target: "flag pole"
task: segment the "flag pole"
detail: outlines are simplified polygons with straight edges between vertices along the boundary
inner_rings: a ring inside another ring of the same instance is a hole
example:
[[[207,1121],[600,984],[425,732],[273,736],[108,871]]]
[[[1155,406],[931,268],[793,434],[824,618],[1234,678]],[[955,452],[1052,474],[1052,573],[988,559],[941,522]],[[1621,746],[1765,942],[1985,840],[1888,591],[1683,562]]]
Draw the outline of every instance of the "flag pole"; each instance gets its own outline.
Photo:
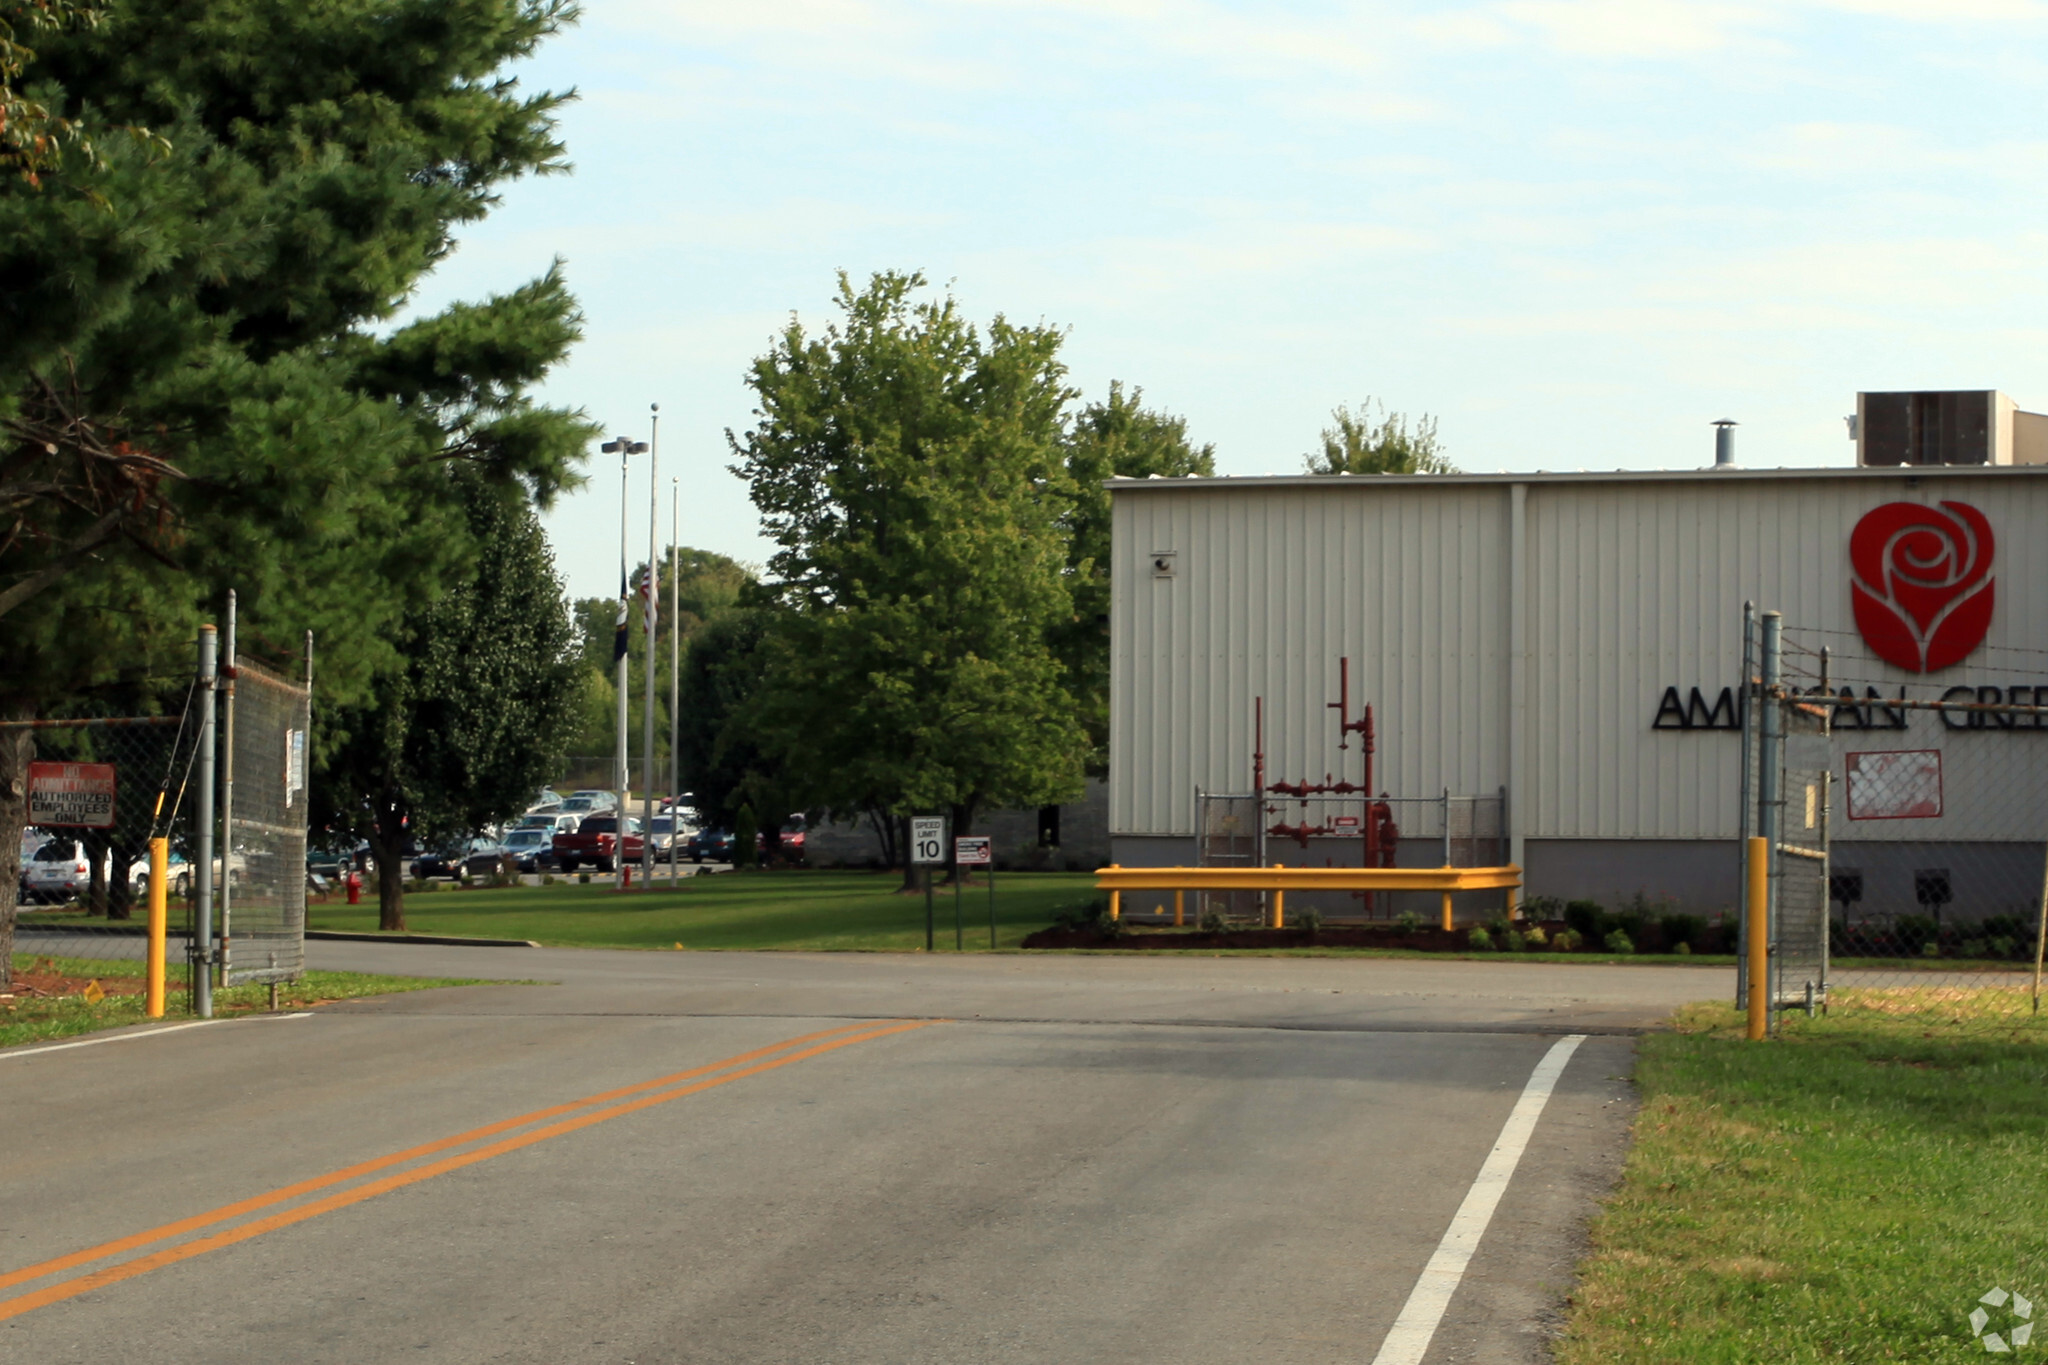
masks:
[[[658,403],[650,405],[650,497],[649,552],[643,585],[643,618],[646,636],[643,699],[643,778],[641,876],[643,887],[652,889],[652,837],[656,778],[654,717],[658,615],[657,539],[658,535]]]

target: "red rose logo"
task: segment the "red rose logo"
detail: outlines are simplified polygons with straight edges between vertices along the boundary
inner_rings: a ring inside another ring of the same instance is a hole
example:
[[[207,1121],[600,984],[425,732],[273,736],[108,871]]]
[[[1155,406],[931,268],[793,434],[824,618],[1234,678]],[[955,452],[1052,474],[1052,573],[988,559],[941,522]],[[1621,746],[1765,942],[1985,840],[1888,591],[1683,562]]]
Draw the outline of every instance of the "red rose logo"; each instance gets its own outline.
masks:
[[[1960,662],[1982,642],[1990,625],[1996,583],[1989,573],[1996,545],[1988,520],[1975,508],[1959,502],[1942,502],[1938,508],[1894,501],[1873,509],[1860,520],[1851,535],[1852,599],[1856,624],[1867,645],[1881,659],[1912,672],[1935,672]]]

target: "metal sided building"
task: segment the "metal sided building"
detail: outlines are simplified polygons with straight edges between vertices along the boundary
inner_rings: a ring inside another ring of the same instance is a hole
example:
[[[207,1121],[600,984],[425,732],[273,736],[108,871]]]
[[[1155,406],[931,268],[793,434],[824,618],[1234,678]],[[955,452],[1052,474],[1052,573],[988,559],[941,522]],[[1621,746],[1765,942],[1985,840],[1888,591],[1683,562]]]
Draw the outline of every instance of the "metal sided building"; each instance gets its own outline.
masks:
[[[1526,894],[1622,903],[1637,894],[1710,913],[1738,903],[1744,603],[1783,613],[1789,680],[1817,688],[1825,659],[1833,716],[1835,862],[1862,870],[1872,906],[1911,909],[1913,870],[1945,850],[2004,861],[2038,896],[2048,815],[2048,734],[2039,715],[1965,715],[1884,707],[1885,698],[2048,701],[2048,468],[1989,463],[1817,469],[1473,475],[1114,480],[1110,813],[1114,861],[1135,866],[1197,863],[1200,794],[1252,791],[1258,699],[1262,699],[1265,781],[1360,781],[1360,743],[1338,750],[1339,659],[1349,659],[1352,710],[1372,703],[1378,733],[1373,791],[1417,799],[1505,794],[1499,851],[1526,870]],[[1267,842],[1267,862],[1359,864],[1343,839]],[[1441,864],[1436,832],[1402,841],[1400,865]],[[1880,769],[1910,775],[1904,797],[1858,781]]]

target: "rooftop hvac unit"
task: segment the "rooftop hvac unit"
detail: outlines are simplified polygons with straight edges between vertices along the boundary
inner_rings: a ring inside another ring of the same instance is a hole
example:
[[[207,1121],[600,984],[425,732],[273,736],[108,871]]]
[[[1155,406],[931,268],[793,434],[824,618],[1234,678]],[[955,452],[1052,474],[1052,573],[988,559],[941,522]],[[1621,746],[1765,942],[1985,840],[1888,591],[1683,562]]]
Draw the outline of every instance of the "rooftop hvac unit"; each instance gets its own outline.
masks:
[[[1859,466],[1901,466],[2048,464],[2048,415],[2020,411],[2009,397],[1994,390],[1859,392],[1853,429]]]

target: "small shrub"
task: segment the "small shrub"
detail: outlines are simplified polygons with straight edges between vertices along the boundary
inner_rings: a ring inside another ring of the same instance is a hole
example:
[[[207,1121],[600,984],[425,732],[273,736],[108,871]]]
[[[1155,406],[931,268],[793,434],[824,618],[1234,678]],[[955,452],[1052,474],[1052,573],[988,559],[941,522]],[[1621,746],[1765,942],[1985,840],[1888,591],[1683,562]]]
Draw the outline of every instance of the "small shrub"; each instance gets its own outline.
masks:
[[[1511,923],[1505,914],[1496,914],[1487,920],[1485,926],[1490,934],[1497,939],[1503,939],[1512,929]]]
[[[1229,917],[1220,904],[1210,903],[1202,908],[1197,920],[1197,929],[1209,933],[1224,933],[1230,929]]]
[[[1518,931],[1510,929],[1503,936],[1503,940],[1506,950],[1510,952],[1525,951],[1527,942],[1525,935]]]
[[[1988,946],[1984,940],[1975,938],[1965,940],[1959,945],[1958,956],[1968,959],[1977,959],[1987,956]]]
[[[1697,945],[1705,937],[1706,923],[1702,917],[1686,914],[1665,914],[1658,918],[1657,923],[1666,944],[1675,948],[1678,944]]]
[[[1997,915],[1986,917],[1978,927],[1980,932],[1988,939],[2009,938],[2018,939],[2030,937],[2035,927],[2033,922],[2016,915]]]
[[[1989,956],[2000,959],[2011,959],[2016,955],[2017,939],[2002,936],[1989,939],[1987,945]]]
[[[1548,938],[1541,926],[1532,924],[1523,933],[1523,938],[1528,947],[1532,950],[1544,949],[1548,944]]]
[[[1323,921],[1321,913],[1313,908],[1288,915],[1289,927],[1304,931],[1312,935],[1321,929]]]
[[[1932,916],[1909,915],[1899,917],[1893,925],[1892,934],[1900,949],[1905,954],[1922,953],[1923,946],[1931,943],[1939,945],[1939,925]]]
[[[1556,952],[1577,952],[1583,944],[1583,936],[1576,930],[1568,928],[1556,933],[1551,939],[1551,945]]]
[[[539,883],[543,886],[552,886],[557,884],[558,878],[552,873],[542,873]]]
[[[1603,941],[1604,949],[1609,953],[1620,955],[1632,954],[1635,950],[1633,943],[1625,931],[1617,928],[1606,935]]]
[[[1681,940],[1674,945],[1670,951],[1675,955],[1690,955],[1694,952],[1691,943]]]
[[[591,881],[591,873],[586,870],[578,871],[577,878],[579,884],[589,884]]]
[[[1939,943],[1935,941],[1928,941],[1921,945],[1920,955],[1927,958],[1937,958],[1941,956],[1941,948]]]
[[[1422,915],[1412,910],[1406,910],[1395,917],[1394,924],[1398,931],[1404,934],[1413,935],[1421,930],[1423,923]]]
[[[1495,945],[1492,937],[1484,927],[1474,927],[1468,931],[1467,940],[1468,949],[1475,952],[1492,951]]]
[[[1564,903],[1560,898],[1548,896],[1536,896],[1527,898],[1521,902],[1522,913],[1531,920],[1555,920],[1563,917]]]
[[[1568,903],[1564,909],[1564,918],[1569,926],[1584,938],[1597,941],[1613,929],[1613,917],[1597,902],[1589,900],[1576,900]]]

